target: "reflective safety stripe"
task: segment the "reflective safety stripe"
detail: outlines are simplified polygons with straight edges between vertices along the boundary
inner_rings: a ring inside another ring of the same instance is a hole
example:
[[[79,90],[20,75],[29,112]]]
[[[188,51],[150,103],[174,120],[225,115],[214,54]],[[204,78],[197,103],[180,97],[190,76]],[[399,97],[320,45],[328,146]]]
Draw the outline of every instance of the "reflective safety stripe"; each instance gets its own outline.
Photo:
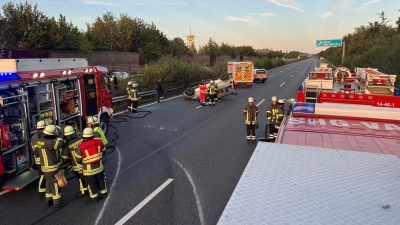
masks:
[[[50,193],[46,193],[45,196],[47,198],[52,198],[53,195]]]
[[[95,169],[91,169],[90,164],[89,164],[86,169],[86,171],[84,168],[83,173],[84,176],[89,176],[97,174],[103,171],[104,167],[103,169],[103,165],[102,165]]]
[[[251,136],[247,136],[247,139],[250,140]]]
[[[43,182],[44,176],[45,175],[41,175],[39,181],[38,188],[38,192],[42,193],[46,192],[46,188],[40,188]]]
[[[91,190],[90,185],[88,185],[88,189],[90,196],[90,198],[97,198],[98,197],[98,193],[93,194]]]
[[[47,154],[45,149],[41,149],[43,157],[44,163],[44,165],[42,165],[48,167],[48,161]]]
[[[83,162],[84,164],[88,164],[92,163],[97,162],[102,159],[102,153],[99,153],[83,158]],[[87,153],[86,153],[87,155],[89,154]],[[87,151],[86,149],[85,151]]]
[[[56,192],[56,194],[52,196],[53,200],[56,200],[61,198],[61,193],[59,193],[58,185],[56,181],[54,184],[55,194]]]
[[[252,140],[256,140],[256,136],[252,136]]]
[[[55,165],[51,166],[43,166],[42,164],[42,168],[41,166],[43,172],[52,172],[57,171],[60,166],[60,162]]]

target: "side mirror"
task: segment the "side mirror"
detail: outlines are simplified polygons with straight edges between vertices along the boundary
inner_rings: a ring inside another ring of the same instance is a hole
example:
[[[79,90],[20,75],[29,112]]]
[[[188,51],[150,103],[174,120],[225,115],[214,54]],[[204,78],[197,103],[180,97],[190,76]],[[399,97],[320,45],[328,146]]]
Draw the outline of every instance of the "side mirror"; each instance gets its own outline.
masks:
[[[114,81],[114,89],[117,90],[118,90],[118,85],[117,76],[114,76],[113,83]]]

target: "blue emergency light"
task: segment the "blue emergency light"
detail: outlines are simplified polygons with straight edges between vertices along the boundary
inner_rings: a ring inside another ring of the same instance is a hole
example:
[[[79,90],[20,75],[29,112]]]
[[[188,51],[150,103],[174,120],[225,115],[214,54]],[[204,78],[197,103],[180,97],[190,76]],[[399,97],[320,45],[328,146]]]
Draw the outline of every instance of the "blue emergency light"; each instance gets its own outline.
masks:
[[[315,113],[315,103],[303,102],[297,102],[293,104],[292,111],[294,113],[298,113],[311,114]]]
[[[17,80],[21,80],[21,78],[17,73],[9,72],[0,72],[0,82],[7,82]]]

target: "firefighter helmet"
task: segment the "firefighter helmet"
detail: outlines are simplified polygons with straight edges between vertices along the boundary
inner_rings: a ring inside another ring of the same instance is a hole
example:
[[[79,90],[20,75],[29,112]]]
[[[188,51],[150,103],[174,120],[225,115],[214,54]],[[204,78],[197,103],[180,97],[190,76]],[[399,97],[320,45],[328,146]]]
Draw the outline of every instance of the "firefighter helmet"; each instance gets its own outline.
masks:
[[[74,134],[75,132],[74,128],[71,126],[66,126],[64,129],[64,135],[67,136]]]
[[[86,120],[88,121],[85,121],[89,124],[93,124],[93,125],[97,123],[97,121],[98,121],[96,117],[92,116],[88,116]]]
[[[284,104],[285,100],[284,102],[284,99],[280,99],[276,102],[279,104]]]
[[[215,82],[212,80],[209,82],[212,84]]]
[[[290,98],[288,101],[289,103],[293,104],[297,101],[293,98]]]
[[[276,102],[277,101],[277,97],[275,96],[274,95],[271,99],[272,102]]]
[[[36,129],[44,129],[46,126],[45,121],[41,120],[42,121],[38,121],[36,127]]]
[[[89,138],[94,136],[94,132],[92,128],[85,128],[83,131],[83,135],[81,135],[85,138]]]
[[[56,126],[54,125],[49,125],[44,129],[43,133],[47,135],[55,135],[56,133]]]
[[[132,80],[131,82],[130,80],[127,85],[130,86],[133,84]]]
[[[132,86],[134,88],[138,87],[138,84],[137,83],[133,83]]]
[[[249,103],[253,103],[254,101],[255,100],[251,97],[249,97],[248,100]]]

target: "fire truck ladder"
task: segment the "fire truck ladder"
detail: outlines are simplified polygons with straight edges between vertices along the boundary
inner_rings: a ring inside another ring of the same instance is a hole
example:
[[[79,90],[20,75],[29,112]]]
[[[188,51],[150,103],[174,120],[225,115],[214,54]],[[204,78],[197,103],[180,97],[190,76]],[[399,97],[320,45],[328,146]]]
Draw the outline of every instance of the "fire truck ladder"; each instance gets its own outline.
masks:
[[[305,101],[308,102],[317,103],[317,101],[319,97],[321,88],[320,89],[320,85],[305,85],[304,92]]]

